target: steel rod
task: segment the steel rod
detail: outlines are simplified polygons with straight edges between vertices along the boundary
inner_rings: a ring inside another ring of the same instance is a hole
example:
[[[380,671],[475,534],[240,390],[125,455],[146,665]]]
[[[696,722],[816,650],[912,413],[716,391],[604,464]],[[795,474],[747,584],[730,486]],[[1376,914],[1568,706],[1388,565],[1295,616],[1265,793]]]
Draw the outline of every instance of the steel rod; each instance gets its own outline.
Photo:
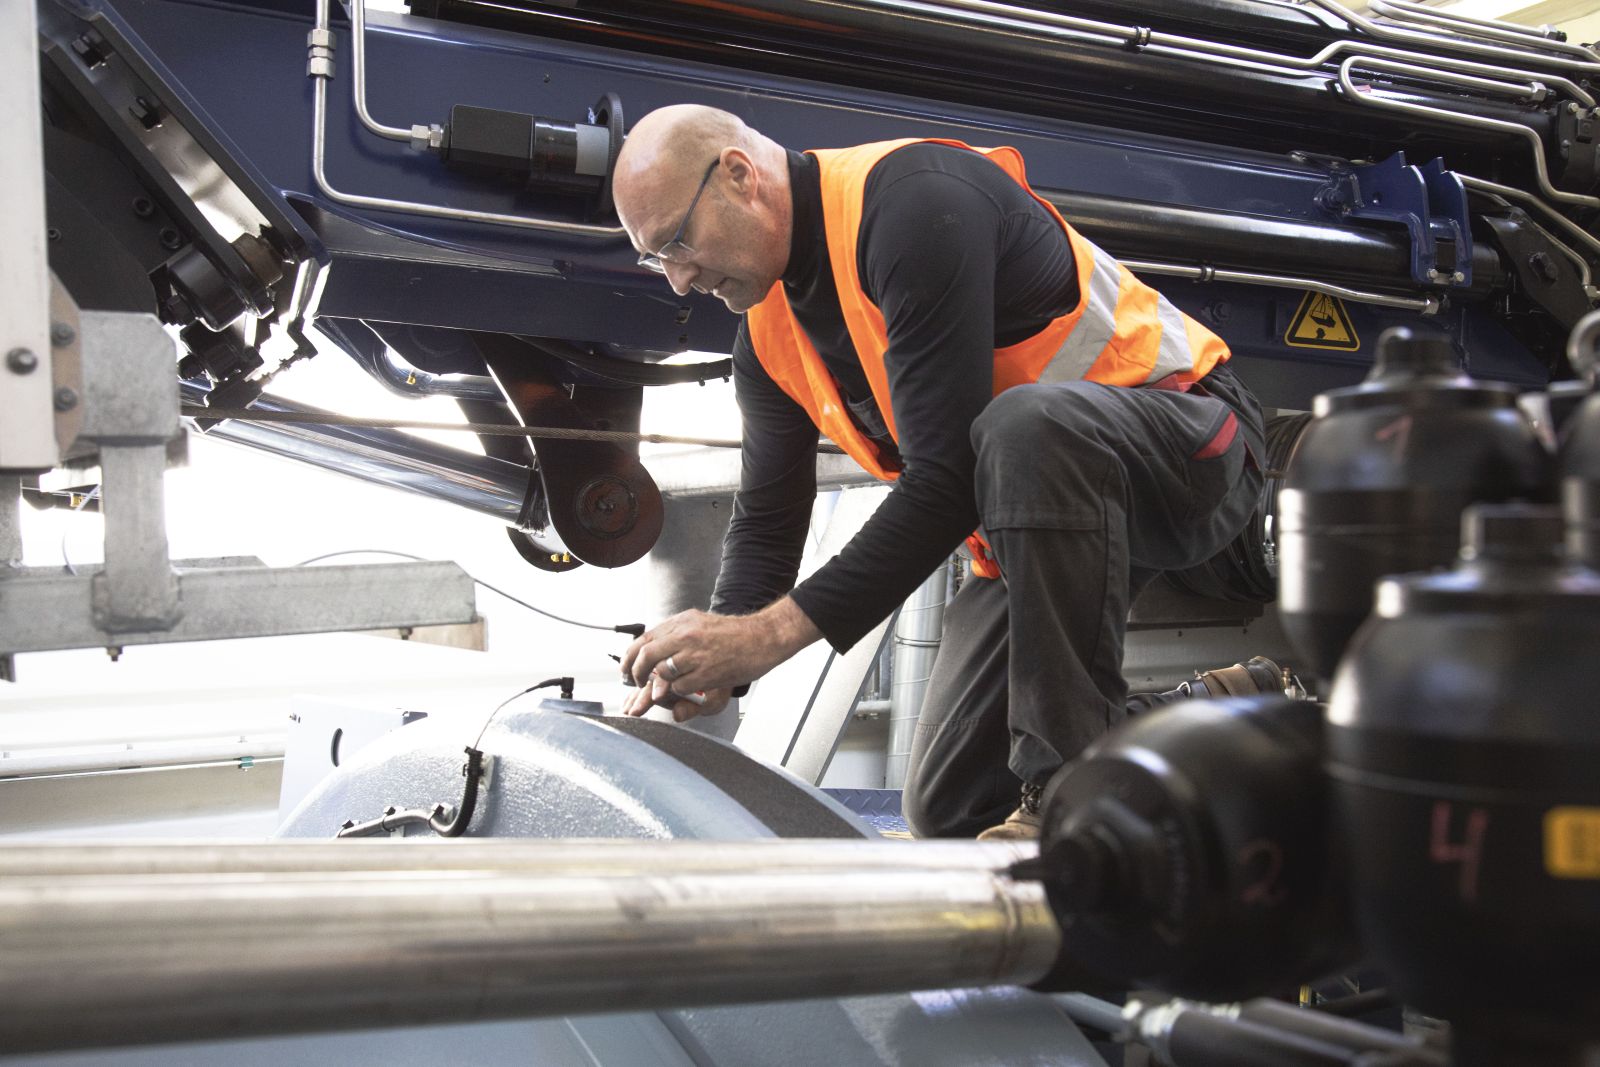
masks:
[[[358,843],[329,841],[147,846],[130,853],[122,846],[51,850],[25,845],[6,850],[0,889],[0,1034],[7,1052],[16,1052],[606,1010],[639,1010],[1034,981],[1053,965],[1061,937],[1038,884],[1014,882],[1002,872],[1013,853],[981,845],[920,845],[895,842],[473,842]]]
[[[531,472],[522,465],[446,446],[392,430],[363,425],[304,424],[299,422],[270,423],[229,419],[209,427],[205,436],[245,445],[366,481],[445,501],[514,524],[519,520]],[[274,397],[261,397],[249,411],[253,417],[322,418],[336,424],[341,417]],[[204,399],[204,390],[183,382],[180,395],[193,412]],[[218,418],[210,408],[195,418]]]
[[[411,142],[414,130],[408,128],[392,127],[378,122],[372,117],[366,101],[365,24],[365,0],[351,0],[350,6],[352,94],[354,107],[361,124],[376,135],[393,140]],[[429,128],[422,125],[421,130],[425,136]]]

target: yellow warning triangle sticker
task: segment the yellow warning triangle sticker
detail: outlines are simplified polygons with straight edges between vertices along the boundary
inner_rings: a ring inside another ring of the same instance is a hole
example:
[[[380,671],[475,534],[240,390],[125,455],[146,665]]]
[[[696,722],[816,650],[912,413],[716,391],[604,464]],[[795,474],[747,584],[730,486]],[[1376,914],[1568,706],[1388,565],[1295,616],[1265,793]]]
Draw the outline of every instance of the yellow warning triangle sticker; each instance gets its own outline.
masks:
[[[1344,304],[1337,298],[1324,294],[1307,291],[1284,336],[1284,343],[1296,347],[1348,351],[1358,351],[1361,344]]]

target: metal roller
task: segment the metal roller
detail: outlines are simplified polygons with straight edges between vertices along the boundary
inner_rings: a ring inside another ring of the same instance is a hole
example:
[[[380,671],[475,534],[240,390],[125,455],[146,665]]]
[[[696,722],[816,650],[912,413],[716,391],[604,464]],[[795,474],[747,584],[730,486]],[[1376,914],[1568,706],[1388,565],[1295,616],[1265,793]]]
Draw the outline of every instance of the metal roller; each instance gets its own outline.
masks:
[[[0,883],[0,1030],[6,1050],[16,1052],[607,1010],[632,1010],[1032,982],[1053,966],[1061,938],[1039,885],[1014,881],[999,870],[1016,853],[983,846],[938,845],[930,852],[902,843],[629,842],[615,846],[565,842],[413,843],[395,849],[332,841],[93,849],[86,860],[47,846],[8,849]]]

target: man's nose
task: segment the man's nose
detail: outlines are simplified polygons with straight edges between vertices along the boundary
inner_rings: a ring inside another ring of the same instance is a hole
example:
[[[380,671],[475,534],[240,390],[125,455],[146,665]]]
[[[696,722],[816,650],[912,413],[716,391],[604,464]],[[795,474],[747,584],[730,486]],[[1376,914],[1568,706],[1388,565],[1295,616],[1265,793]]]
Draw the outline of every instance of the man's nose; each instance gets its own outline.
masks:
[[[698,276],[699,269],[692,264],[686,264],[663,261],[663,268],[667,279],[676,294],[683,297],[690,293],[694,279]]]

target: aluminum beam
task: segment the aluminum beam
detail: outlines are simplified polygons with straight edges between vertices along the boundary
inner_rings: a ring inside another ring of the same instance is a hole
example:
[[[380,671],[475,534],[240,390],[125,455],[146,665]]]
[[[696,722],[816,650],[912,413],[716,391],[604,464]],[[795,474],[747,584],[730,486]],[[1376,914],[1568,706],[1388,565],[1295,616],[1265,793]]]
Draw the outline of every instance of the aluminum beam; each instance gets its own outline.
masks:
[[[49,469],[60,460],[54,422],[52,357],[49,314],[50,288],[45,244],[45,208],[36,16],[33,0],[11,0],[0,5],[0,84],[9,103],[3,129],[4,150],[0,154],[0,233],[5,234],[6,250],[0,257],[0,413],[0,470]]]
[[[90,606],[94,575],[72,576],[29,570],[0,582],[0,654],[9,653],[340,631],[367,630],[471,621],[476,616],[473,581],[460,567],[450,561],[293,568],[242,567],[195,570],[178,574],[176,581],[182,614],[169,628],[109,631],[97,625]]]

